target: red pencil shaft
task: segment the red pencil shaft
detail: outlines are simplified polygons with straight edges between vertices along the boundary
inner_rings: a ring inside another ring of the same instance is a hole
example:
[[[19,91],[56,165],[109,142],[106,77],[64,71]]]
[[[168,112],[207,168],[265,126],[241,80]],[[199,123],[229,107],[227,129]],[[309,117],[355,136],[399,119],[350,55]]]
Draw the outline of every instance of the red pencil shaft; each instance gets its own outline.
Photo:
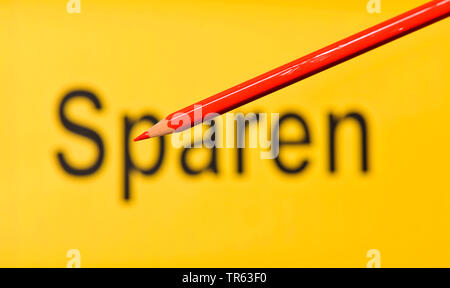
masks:
[[[450,8],[450,0],[436,0],[425,4],[356,34],[296,60],[254,78],[182,109],[167,116],[168,126],[179,131],[203,122],[210,113],[222,114],[247,103],[336,65],[402,36],[449,16]]]

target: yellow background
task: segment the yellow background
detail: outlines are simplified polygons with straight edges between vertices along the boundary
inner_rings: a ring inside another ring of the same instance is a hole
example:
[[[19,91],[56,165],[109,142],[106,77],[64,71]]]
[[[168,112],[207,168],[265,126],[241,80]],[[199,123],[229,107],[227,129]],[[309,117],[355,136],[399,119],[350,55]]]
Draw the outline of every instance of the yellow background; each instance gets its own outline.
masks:
[[[1,97],[0,130],[2,140],[0,144],[0,266],[66,267],[68,249],[80,250],[82,267],[114,266],[177,267],[366,267],[368,249],[380,250],[382,267],[415,266],[450,266],[449,124],[450,23],[447,19],[243,107],[240,111],[284,112],[294,110],[305,118],[311,133],[312,145],[294,148],[294,159],[310,158],[310,165],[299,175],[284,175],[271,160],[260,160],[258,150],[245,151],[246,172],[242,175],[237,175],[234,149],[218,150],[219,174],[205,173],[196,177],[185,175],[180,166],[180,149],[170,148],[170,138],[166,138],[167,152],[162,167],[156,174],[148,177],[135,173],[131,177],[133,199],[127,203],[122,199],[123,157],[123,116],[137,117],[146,112],[162,117],[173,111],[419,5],[423,0],[382,1],[382,14],[367,14],[366,0],[324,1],[155,1],[81,0],[81,14],[67,14],[65,1],[2,1],[0,5],[0,93]],[[64,172],[57,161],[56,152],[62,150],[74,166],[91,163],[97,152],[93,143],[64,129],[57,114],[59,104],[66,91],[84,87],[96,93],[103,105],[102,111],[96,111],[88,101],[74,101],[70,105],[70,117],[98,131],[104,141],[106,155],[101,169],[88,178],[73,177]],[[349,123],[339,130],[337,173],[328,173],[328,113],[342,115],[354,109],[363,113],[368,123],[370,172],[361,174],[357,127]],[[149,157],[155,147],[152,141],[131,144],[133,159],[144,165],[136,156]],[[148,126],[142,124],[131,132],[136,135]]]

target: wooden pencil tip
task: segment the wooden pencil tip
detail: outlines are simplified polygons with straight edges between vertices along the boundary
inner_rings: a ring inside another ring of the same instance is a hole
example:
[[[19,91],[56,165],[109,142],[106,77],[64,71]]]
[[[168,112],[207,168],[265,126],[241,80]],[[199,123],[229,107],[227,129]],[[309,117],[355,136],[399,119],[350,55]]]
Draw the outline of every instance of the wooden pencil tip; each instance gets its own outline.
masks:
[[[134,139],[135,142],[138,141],[150,138],[149,132],[147,131],[146,131]]]
[[[134,139],[134,141],[138,141],[150,138],[162,136],[169,134],[174,132],[174,129],[168,127],[168,122],[165,118],[157,123],[152,127],[139,136]]]

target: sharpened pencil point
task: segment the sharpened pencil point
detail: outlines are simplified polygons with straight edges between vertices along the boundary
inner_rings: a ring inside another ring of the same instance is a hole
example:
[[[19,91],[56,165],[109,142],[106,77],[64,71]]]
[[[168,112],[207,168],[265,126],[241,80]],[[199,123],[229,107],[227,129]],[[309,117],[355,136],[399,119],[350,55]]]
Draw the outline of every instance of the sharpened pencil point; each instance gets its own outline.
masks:
[[[135,142],[138,141],[150,138],[149,132],[147,131],[146,131],[134,139]]]

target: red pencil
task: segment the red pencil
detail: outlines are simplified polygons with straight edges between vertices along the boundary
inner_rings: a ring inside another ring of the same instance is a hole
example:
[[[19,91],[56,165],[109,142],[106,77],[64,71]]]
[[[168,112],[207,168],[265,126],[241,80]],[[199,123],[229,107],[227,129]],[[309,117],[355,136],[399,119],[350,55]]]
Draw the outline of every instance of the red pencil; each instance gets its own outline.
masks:
[[[184,130],[216,116],[224,113],[308,77],[359,55],[449,16],[450,10],[450,0],[435,0],[393,18],[326,47],[261,75],[196,103],[171,114],[133,140],[135,141],[160,136]]]

